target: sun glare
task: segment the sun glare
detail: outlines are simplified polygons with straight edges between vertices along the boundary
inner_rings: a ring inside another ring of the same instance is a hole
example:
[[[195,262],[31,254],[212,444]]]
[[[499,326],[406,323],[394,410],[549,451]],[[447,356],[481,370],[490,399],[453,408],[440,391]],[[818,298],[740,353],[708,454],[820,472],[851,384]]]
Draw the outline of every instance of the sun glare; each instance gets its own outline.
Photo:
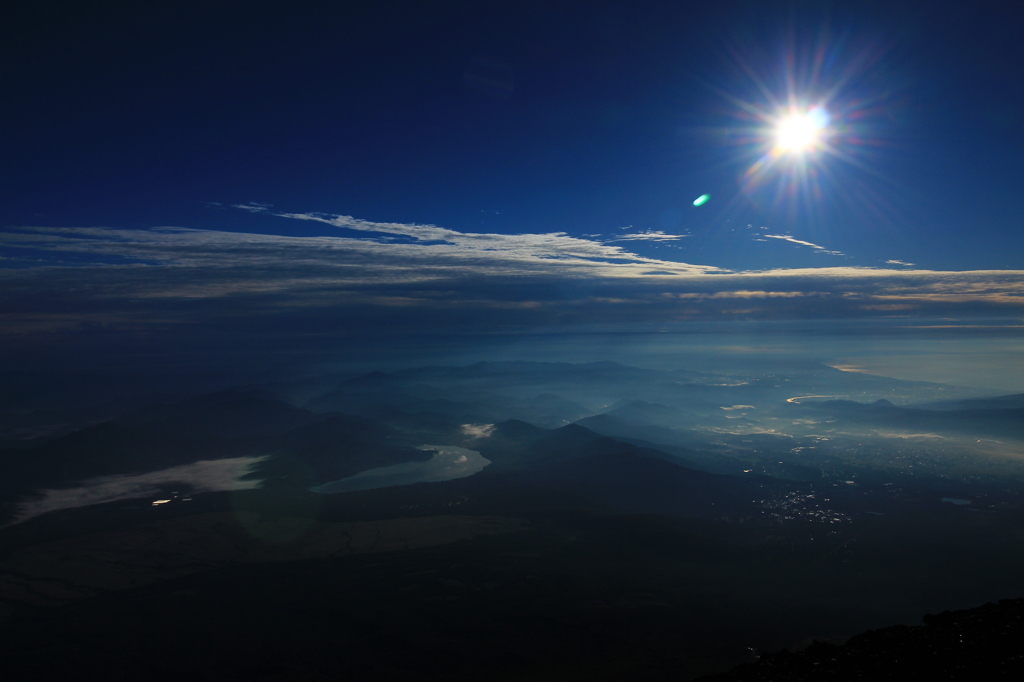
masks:
[[[812,150],[817,147],[822,138],[828,122],[828,113],[816,106],[805,113],[792,113],[780,121],[776,130],[776,149],[781,152],[800,153]]]
[[[818,222],[842,204],[875,217],[889,218],[880,191],[889,192],[878,180],[883,178],[876,162],[887,146],[884,130],[893,130],[886,118],[899,104],[900,86],[886,80],[887,73],[880,69],[887,50],[870,40],[847,42],[824,28],[806,37],[794,28],[773,45],[738,43],[732,47],[736,79],[714,88],[731,104],[733,121],[720,129],[724,138],[736,146],[739,191],[735,208],[784,209],[788,221]]]

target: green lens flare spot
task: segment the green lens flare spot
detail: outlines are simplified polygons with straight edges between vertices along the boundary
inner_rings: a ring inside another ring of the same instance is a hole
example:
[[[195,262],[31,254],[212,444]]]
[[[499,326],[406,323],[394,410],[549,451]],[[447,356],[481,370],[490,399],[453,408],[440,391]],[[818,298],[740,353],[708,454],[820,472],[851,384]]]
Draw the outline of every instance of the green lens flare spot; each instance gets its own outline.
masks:
[[[706,203],[710,199],[710,195],[704,194],[699,197],[693,201],[693,205],[698,207]]]

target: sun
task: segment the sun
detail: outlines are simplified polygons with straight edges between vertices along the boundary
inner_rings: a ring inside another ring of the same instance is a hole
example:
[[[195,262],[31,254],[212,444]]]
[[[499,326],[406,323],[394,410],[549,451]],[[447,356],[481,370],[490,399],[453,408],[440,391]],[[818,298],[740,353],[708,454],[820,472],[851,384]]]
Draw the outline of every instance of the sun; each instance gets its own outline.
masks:
[[[805,112],[792,111],[778,121],[775,131],[775,151],[785,153],[804,153],[815,150],[822,145],[829,121],[828,113],[822,107],[814,107]]]
[[[735,211],[755,209],[795,223],[825,225],[825,216],[834,216],[841,208],[889,220],[892,207],[889,202],[899,179],[887,177],[882,160],[893,152],[891,135],[900,128],[893,123],[906,95],[900,82],[894,82],[886,45],[871,36],[856,39],[832,33],[828,27],[790,25],[772,45],[737,39],[729,48],[734,75],[708,84],[728,105],[716,111],[730,118],[714,131],[736,150],[724,161],[738,170]]]

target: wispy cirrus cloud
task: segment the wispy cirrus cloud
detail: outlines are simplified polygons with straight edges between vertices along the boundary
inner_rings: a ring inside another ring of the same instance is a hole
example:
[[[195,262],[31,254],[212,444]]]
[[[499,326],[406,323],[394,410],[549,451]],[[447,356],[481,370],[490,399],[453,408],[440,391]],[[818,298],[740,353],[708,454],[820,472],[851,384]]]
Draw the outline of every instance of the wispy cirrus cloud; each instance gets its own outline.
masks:
[[[802,246],[805,246],[824,254],[840,256],[845,255],[841,251],[826,249],[828,248],[803,240],[797,239],[789,235],[778,235],[764,234],[760,236],[764,238],[776,239],[785,241]]]
[[[627,234],[606,241],[606,243],[621,241],[651,241],[655,242],[674,241],[680,241],[690,235],[678,235],[665,233],[664,231],[648,231],[644,232]]]
[[[581,266],[593,261],[616,266],[627,271],[633,270],[628,266],[641,265],[648,268],[650,264],[664,265],[665,261],[642,257],[617,246],[611,246],[600,241],[570,236],[563,232],[506,234],[490,233],[467,233],[431,225],[375,222],[357,219],[350,216],[335,216],[316,213],[275,213],[278,217],[322,223],[349,230],[376,235],[407,238],[407,242],[382,242],[392,247],[410,243],[428,247],[430,252],[448,257],[469,258],[480,258],[492,263],[507,261],[522,264],[532,261],[558,259],[569,265]],[[671,270],[683,274],[719,272],[724,271],[716,267],[672,262]],[[263,206],[239,205],[244,210],[262,213],[271,211]]]
[[[28,227],[0,232],[0,246],[11,259],[31,253],[31,267],[0,269],[0,336],[30,344],[48,334],[160,335],[171,340],[176,334],[250,340],[271,335],[279,339],[328,338],[332,335],[401,329],[410,331],[566,328],[581,324],[660,325],[696,320],[749,319],[839,319],[904,316],[1024,315],[1024,271],[947,272],[900,268],[832,267],[743,271],[639,256],[622,246],[562,233],[475,234],[429,225],[371,222],[350,217],[307,213],[275,213],[284,221],[310,221],[339,230],[337,235],[258,234],[170,227],[145,229]],[[781,239],[828,252],[811,243],[776,235]],[[267,206],[245,206],[245,210],[268,214]]]

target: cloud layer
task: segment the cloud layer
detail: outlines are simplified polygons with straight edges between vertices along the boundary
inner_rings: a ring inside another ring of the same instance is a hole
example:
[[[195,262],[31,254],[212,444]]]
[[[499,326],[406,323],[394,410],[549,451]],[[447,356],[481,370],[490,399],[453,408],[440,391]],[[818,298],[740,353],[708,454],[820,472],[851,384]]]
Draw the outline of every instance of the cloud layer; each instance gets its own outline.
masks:
[[[337,230],[337,235],[304,237],[165,227],[147,229],[26,227],[0,233],[6,268],[0,270],[0,338],[29,343],[79,333],[186,335],[257,338],[401,331],[417,334],[440,330],[517,330],[581,325],[668,325],[695,320],[750,319],[837,319],[900,316],[1024,316],[1024,271],[943,272],[915,269],[894,260],[892,269],[832,267],[736,272],[705,264],[693,264],[643,257],[619,245],[560,233],[474,234],[428,225],[370,222],[349,217],[307,213],[278,213],[284,230],[290,221],[314,222]],[[830,253],[822,247],[786,236],[766,235]],[[245,205],[245,210],[269,214],[265,207]],[[639,236],[656,240],[671,237],[653,233]]]

